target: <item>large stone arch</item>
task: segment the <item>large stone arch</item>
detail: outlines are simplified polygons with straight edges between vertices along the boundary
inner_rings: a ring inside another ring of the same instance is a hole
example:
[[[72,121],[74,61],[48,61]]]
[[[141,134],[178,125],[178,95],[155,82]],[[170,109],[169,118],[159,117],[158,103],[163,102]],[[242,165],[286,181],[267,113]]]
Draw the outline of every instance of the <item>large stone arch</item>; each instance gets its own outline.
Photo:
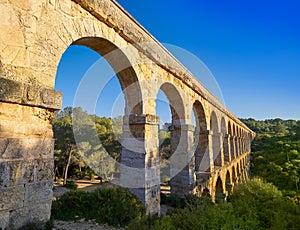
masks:
[[[193,174],[195,165],[194,150],[192,146],[194,137],[194,128],[191,124],[186,124],[186,109],[184,105],[184,100],[180,92],[172,83],[168,82],[163,82],[158,89],[162,90],[168,99],[170,107],[172,118],[172,123],[170,127],[171,134],[170,147],[170,156],[169,163],[168,167],[163,169],[164,171],[169,169],[170,181],[170,191],[172,195],[179,197],[192,193],[194,189],[195,183]]]
[[[231,160],[235,159],[235,148],[234,133],[233,126],[231,122],[229,120],[228,125],[228,130],[230,141],[230,152]]]
[[[198,172],[205,172],[209,171],[210,165],[209,151],[208,150],[209,140],[207,132],[207,124],[205,111],[200,101],[196,100],[193,105],[193,111],[195,115],[196,122],[195,141],[196,148],[195,151],[195,171]]]
[[[126,48],[123,50],[107,39],[100,37],[83,37],[73,42],[71,45],[79,45],[87,47],[95,51],[104,58],[110,64],[119,80],[123,93],[125,97],[125,115],[136,114],[143,114],[142,97],[141,89],[137,75],[133,67],[124,51],[126,51]]]
[[[230,176],[230,171],[228,170],[226,174],[225,185],[226,190],[227,194],[232,192],[232,187],[233,189],[231,174]]]
[[[232,181],[233,187],[237,182],[237,173],[236,168],[233,164],[232,169],[232,175],[231,173],[232,177]]]
[[[241,173],[240,162],[237,162],[236,167],[236,171],[237,179],[236,177],[238,183],[239,182],[241,181]]]
[[[193,104],[193,111],[195,116],[196,124],[195,135],[194,139],[195,153],[195,167],[196,189],[198,194],[203,194],[205,188],[208,188],[208,182],[210,175],[211,165],[211,161],[209,149],[209,145],[211,140],[209,136],[209,132],[205,110],[202,104],[198,99]]]
[[[240,153],[239,153],[238,138],[238,132],[237,125],[233,123],[233,128],[234,144],[235,148],[234,146],[235,159],[236,158],[238,157]]]
[[[225,193],[222,180],[221,177],[218,177],[215,184],[215,195],[214,195],[216,203],[217,202],[219,202],[225,199]]]
[[[164,82],[157,88],[164,92],[168,99],[169,100],[172,117],[172,124],[175,125],[184,125],[186,116],[186,109],[184,105],[184,101],[182,96],[180,92],[172,83],[168,82]]]
[[[227,129],[226,122],[225,118],[223,116],[221,119],[221,126],[222,142],[222,148],[224,163],[229,162],[230,160],[230,151],[229,146],[230,148],[230,142]]]
[[[221,166],[222,166],[221,146],[220,135],[220,131],[218,119],[216,114],[213,110],[211,113],[210,120],[210,129],[212,132],[212,151],[214,166],[220,167]]]

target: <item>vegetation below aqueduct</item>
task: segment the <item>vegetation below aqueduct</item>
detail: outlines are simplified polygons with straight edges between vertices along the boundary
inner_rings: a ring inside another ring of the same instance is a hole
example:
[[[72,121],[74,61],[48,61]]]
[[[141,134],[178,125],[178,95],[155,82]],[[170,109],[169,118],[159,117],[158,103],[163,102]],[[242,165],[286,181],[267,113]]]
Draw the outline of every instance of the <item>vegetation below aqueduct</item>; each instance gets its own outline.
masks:
[[[138,200],[127,194],[126,190],[95,192],[91,196],[97,196],[90,200],[89,195],[81,192],[73,192],[72,195],[67,195],[53,204],[53,217],[59,219],[75,219],[81,217],[88,219],[95,219],[100,223],[107,222],[112,225],[119,226],[128,226],[128,229],[251,229],[299,229],[300,217],[300,197],[299,188],[300,166],[300,121],[275,119],[262,121],[257,121],[253,119],[241,119],[247,126],[258,134],[252,144],[252,152],[251,172],[253,179],[246,183],[236,186],[233,194],[229,195],[227,200],[216,205],[206,198],[198,198],[194,196],[189,196],[182,200],[177,200],[171,196],[162,195],[162,203],[173,207],[165,217],[145,216],[142,206],[137,204]],[[96,174],[87,166],[76,147],[73,133],[71,108],[67,108],[57,113],[53,124],[56,141],[55,153],[56,177],[63,177],[68,164],[69,169],[68,178],[78,178],[87,177],[92,178]],[[113,120],[110,118],[102,118],[92,115],[98,136],[104,146],[84,146],[91,156],[89,165],[97,164],[105,158],[102,149],[104,147],[107,151],[116,161],[120,161],[121,147],[117,139],[121,136],[121,129],[112,128]],[[168,158],[170,150],[170,137],[168,131],[162,131],[159,138],[164,141],[160,148],[161,160]],[[124,221],[119,223],[116,216],[123,207],[118,208],[120,201],[116,199],[123,199],[124,205],[130,208],[130,216],[125,215],[118,219]],[[105,164],[102,168],[101,178],[108,180],[112,178],[113,165]],[[92,213],[103,213],[108,204],[115,212],[106,217],[104,213],[101,220]],[[97,206],[97,198],[102,203],[95,212],[80,212],[92,204]],[[82,118],[91,116],[79,109]],[[121,127],[121,119],[114,120]],[[114,198],[108,194],[117,194]]]

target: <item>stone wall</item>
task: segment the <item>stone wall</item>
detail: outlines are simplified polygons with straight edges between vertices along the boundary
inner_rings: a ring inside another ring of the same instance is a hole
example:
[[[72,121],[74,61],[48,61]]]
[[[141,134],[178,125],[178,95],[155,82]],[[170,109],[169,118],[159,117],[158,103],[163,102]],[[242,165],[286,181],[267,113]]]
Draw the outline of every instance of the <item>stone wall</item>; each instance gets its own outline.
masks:
[[[25,84],[6,79],[0,78],[0,183],[0,226],[2,229],[9,228],[9,229],[21,227],[23,224],[31,221],[44,222],[49,219],[52,199],[53,175],[53,152],[54,144],[52,128],[50,123],[53,117],[53,110],[60,107],[61,94],[49,89],[35,87]]]

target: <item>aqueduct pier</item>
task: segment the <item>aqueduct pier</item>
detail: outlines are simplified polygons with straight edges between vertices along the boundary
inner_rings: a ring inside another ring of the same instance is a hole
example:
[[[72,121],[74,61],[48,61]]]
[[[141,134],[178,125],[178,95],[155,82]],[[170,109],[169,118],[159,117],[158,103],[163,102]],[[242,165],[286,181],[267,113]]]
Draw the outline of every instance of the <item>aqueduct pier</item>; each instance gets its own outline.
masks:
[[[39,1],[27,0],[0,0],[0,159],[0,228],[17,228],[28,222],[39,221],[46,222],[50,217],[53,182],[53,149],[54,143],[51,123],[54,111],[61,108],[61,93],[54,90],[56,71],[62,55],[69,46],[74,44],[86,46],[103,55],[115,71],[122,87],[126,102],[124,121],[124,140],[122,154],[122,164],[127,166],[145,169],[143,175],[138,178],[143,181],[143,186],[131,189],[144,203],[149,214],[159,212],[160,204],[160,172],[158,150],[158,125],[159,119],[156,115],[155,104],[157,93],[160,89],[167,95],[172,112],[171,151],[176,157],[171,162],[171,192],[179,197],[187,194],[208,192],[213,199],[226,196],[233,188],[235,184],[248,178],[250,149],[251,141],[255,134],[239,120],[221,103],[158,42],[121,7],[114,0],[43,0]],[[127,185],[128,170],[123,169],[123,185]],[[192,125],[192,113],[195,114],[197,126]],[[133,140],[138,138],[138,152]]]

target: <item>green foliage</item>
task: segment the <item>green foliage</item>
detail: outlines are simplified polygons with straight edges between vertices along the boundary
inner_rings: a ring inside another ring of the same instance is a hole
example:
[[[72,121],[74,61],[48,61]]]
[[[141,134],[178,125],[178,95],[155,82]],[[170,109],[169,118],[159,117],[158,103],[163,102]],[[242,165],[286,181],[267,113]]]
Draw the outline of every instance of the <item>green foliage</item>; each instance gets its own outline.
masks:
[[[244,218],[250,218],[248,217],[255,218],[257,227],[264,229],[297,229],[297,225],[299,224],[300,218],[299,206],[284,197],[280,191],[273,185],[269,183],[265,183],[258,179],[253,179],[247,183],[239,185],[232,196],[232,203],[235,208],[236,215],[240,215]]]
[[[66,182],[65,187],[72,190],[76,190],[78,186],[74,181],[67,181],[67,184]]]
[[[99,223],[107,223],[114,226],[124,226],[128,224],[133,219],[141,216],[144,212],[144,208],[136,196],[132,195],[128,190],[119,188],[115,188],[111,189],[100,189],[89,193],[80,191],[75,191],[64,194],[58,201],[53,202],[52,209],[52,218],[60,220],[72,220],[84,218],[87,220],[95,219]]]
[[[100,176],[106,179],[111,178],[115,168],[115,161],[120,161],[121,151],[121,145],[118,140],[122,134],[122,117],[111,118],[99,117],[95,115],[90,115],[79,108],[66,107],[65,109],[56,113],[55,118],[52,124],[55,138],[55,172],[57,177],[64,177],[67,172],[68,178],[73,177],[82,178],[91,175],[91,170],[98,170],[96,173]],[[75,141],[74,132],[77,136]]]
[[[160,160],[161,164],[165,162],[170,156],[170,143],[171,133],[170,131],[160,130],[159,133],[159,148]]]
[[[252,119],[247,120],[243,120],[247,125],[251,124],[254,129],[258,132],[256,137],[252,144],[253,157],[251,170],[254,175],[264,179],[267,181],[272,183],[283,191],[294,191],[296,196],[299,191],[300,169],[300,140],[296,131],[300,129],[300,123],[292,120],[288,120],[286,121],[277,119],[264,121],[256,121]],[[277,133],[277,126],[281,126],[285,131],[282,133]],[[268,127],[270,131],[269,133],[260,127]],[[298,201],[296,197],[295,201]]]
[[[207,229],[216,230],[221,229],[225,230],[238,229],[299,229],[300,217],[300,213],[299,206],[284,197],[276,187],[269,183],[265,183],[258,179],[254,179],[244,184],[239,185],[236,189],[234,193],[227,202],[222,202],[218,204],[214,204],[209,198],[201,198],[194,196],[187,196],[183,201],[183,207],[175,209],[169,216],[164,217],[148,216],[137,219],[128,226],[128,230],[143,229],[167,229],[171,230],[176,229],[196,229]]]
[[[155,215],[149,215],[145,216],[142,216],[144,217],[134,219],[128,226],[127,229],[130,230],[149,230],[147,229],[156,230],[176,230],[175,226],[173,224],[170,216],[163,217]]]

